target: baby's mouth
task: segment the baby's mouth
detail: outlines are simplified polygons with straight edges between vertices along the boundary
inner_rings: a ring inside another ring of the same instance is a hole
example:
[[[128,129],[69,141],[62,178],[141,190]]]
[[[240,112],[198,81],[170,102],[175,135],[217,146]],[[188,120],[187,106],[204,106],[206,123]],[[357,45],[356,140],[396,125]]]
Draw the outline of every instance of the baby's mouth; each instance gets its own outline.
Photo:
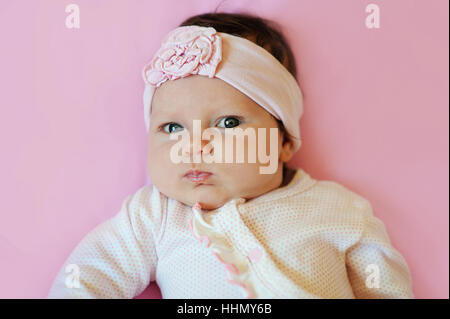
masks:
[[[213,173],[202,171],[194,170],[190,170],[183,176],[185,177],[189,180],[194,183],[201,183],[206,181],[212,174]]]

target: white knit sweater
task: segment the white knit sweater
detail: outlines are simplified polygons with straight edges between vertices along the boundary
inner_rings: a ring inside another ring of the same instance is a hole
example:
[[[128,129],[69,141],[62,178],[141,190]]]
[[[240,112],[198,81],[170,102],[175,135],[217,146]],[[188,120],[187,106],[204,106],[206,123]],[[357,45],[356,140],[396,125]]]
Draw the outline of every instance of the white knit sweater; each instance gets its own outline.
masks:
[[[119,213],[95,228],[79,243],[62,267],[51,288],[48,298],[132,298],[142,292],[151,281],[156,281],[164,298],[413,298],[409,268],[400,253],[391,245],[383,223],[373,215],[370,202],[336,182],[315,180],[299,168],[288,185],[248,201],[242,198],[234,199],[218,209],[206,212],[185,205],[160,193],[154,185],[144,186],[125,200]],[[79,270],[74,278],[74,272],[66,273],[66,266],[73,264],[68,270]],[[77,281],[80,287],[72,286]]]

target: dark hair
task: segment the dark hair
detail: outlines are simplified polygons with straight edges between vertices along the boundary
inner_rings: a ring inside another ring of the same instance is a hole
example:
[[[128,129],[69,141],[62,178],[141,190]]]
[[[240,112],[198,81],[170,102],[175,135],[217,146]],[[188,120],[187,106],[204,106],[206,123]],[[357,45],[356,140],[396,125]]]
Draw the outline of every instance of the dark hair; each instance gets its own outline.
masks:
[[[283,34],[279,31],[280,27],[273,21],[259,17],[244,13],[207,13],[193,16],[182,22],[179,26],[184,26],[195,25],[207,27],[212,27],[218,32],[223,32],[244,38],[264,48],[286,67],[286,68],[297,80],[296,65],[294,55],[288,43]]]
[[[222,13],[214,12],[191,16],[184,21],[178,26],[185,26],[194,25],[206,27],[213,27],[216,31],[230,34],[241,37],[253,42],[266,50],[274,56],[293,76],[297,81],[297,76],[295,59],[292,51],[286,39],[280,30],[280,26],[276,22],[246,13]],[[280,130],[291,139],[296,139],[288,133],[283,125],[282,121],[276,119]]]

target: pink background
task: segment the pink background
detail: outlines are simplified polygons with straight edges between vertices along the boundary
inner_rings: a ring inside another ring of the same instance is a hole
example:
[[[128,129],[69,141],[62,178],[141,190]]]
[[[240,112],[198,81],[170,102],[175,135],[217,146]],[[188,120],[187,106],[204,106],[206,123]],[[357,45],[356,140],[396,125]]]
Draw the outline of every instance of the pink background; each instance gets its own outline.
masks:
[[[2,208],[0,214],[0,298],[45,298],[57,272],[76,244],[94,227],[117,213],[123,200],[147,182],[145,165],[146,138],[143,114],[141,69],[159,46],[163,36],[188,16],[214,10],[220,1],[173,1],[47,0],[33,1],[1,0],[0,5],[0,33],[1,45],[0,74],[0,139],[1,151],[0,180]],[[448,1],[380,0],[300,0],[249,1],[225,1],[220,8],[229,12],[245,10],[279,22],[292,46],[298,63],[299,81],[305,96],[305,114],[301,121],[303,145],[291,164],[304,168],[313,178],[337,181],[370,200],[376,215],[384,221],[394,245],[404,255],[411,269],[415,296],[419,298],[449,298],[449,184]],[[373,2],[380,6],[381,29],[368,29],[365,25],[365,6]],[[80,6],[81,29],[65,28],[65,5],[75,3]],[[141,298],[158,297],[158,289],[148,288]]]

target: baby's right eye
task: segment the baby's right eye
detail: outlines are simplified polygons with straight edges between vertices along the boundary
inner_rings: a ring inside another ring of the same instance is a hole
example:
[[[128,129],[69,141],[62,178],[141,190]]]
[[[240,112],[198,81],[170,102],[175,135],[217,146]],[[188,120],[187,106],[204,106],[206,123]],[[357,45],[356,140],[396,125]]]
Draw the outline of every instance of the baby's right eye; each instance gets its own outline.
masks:
[[[167,133],[170,133],[168,134],[175,132],[171,129],[177,128],[175,127],[183,128],[182,126],[176,123],[169,123],[165,125],[161,128]]]

